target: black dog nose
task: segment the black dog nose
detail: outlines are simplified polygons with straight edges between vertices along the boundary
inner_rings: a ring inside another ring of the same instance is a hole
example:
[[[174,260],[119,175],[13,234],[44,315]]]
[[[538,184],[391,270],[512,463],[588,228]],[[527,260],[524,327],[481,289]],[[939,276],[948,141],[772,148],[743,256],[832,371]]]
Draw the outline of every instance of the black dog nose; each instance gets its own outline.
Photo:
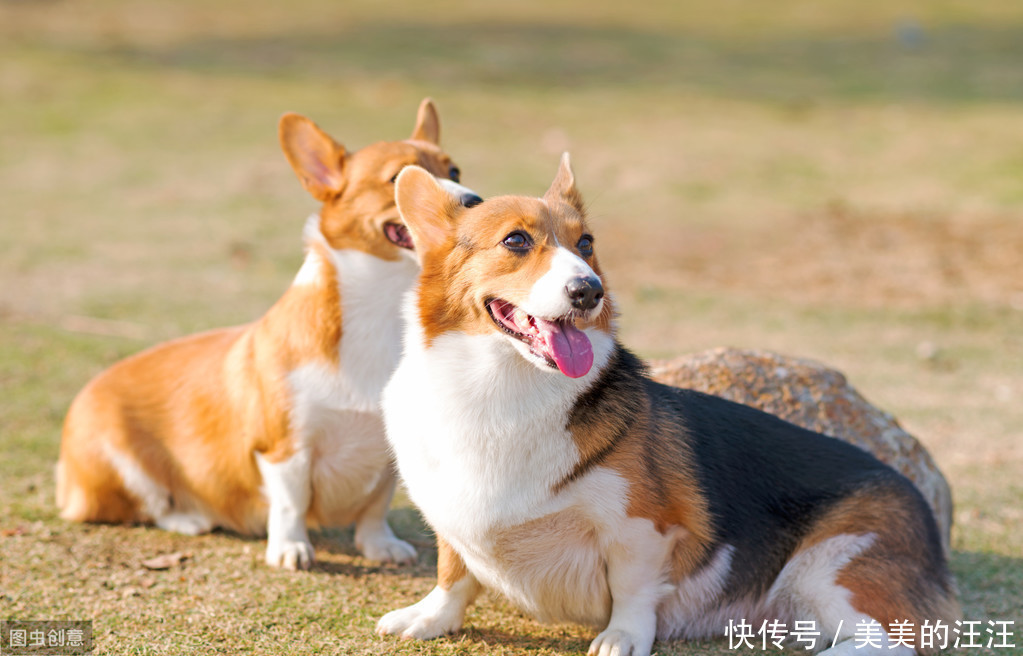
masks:
[[[595,277],[588,276],[575,278],[569,281],[565,289],[573,308],[584,311],[590,310],[597,306],[603,296],[604,292],[603,288],[599,280]]]
[[[483,199],[479,196],[470,192],[466,192],[460,196],[459,200],[462,205],[467,208],[471,208],[482,203]]]

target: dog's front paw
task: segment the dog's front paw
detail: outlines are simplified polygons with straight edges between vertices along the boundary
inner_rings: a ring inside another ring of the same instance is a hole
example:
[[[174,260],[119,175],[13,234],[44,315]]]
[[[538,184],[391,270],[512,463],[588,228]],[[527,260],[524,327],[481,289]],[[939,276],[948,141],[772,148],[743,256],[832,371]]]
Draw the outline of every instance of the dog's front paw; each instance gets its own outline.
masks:
[[[595,638],[587,651],[588,656],[649,656],[652,648],[653,638],[644,638],[635,636],[624,630],[609,628]]]
[[[438,587],[423,599],[414,605],[388,613],[377,623],[376,632],[381,635],[398,635],[406,639],[433,639],[456,631],[461,628],[464,616],[465,604],[442,589]]]
[[[417,552],[413,546],[402,540],[392,536],[380,536],[380,537],[363,541],[359,548],[362,553],[366,558],[384,563],[412,564],[416,562]]]
[[[435,614],[428,614],[417,608],[418,604],[388,613],[378,622],[376,630],[379,635],[398,635],[405,639],[417,639],[426,640],[436,638],[457,631],[461,626],[461,619],[448,616],[443,613]]]
[[[291,570],[309,569],[315,559],[314,550],[310,542],[304,541],[281,540],[268,542],[266,554],[266,561],[270,566],[281,567]]]

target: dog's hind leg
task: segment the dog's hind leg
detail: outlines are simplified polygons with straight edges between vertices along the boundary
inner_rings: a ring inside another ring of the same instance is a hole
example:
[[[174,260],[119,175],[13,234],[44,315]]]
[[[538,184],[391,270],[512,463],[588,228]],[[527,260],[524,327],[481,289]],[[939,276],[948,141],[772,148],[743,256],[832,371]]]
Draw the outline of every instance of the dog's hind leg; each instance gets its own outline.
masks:
[[[823,640],[832,647],[822,653],[832,656],[874,654],[905,655],[935,651],[924,640],[924,623],[941,621],[950,627],[960,615],[951,578],[946,568],[940,540],[928,507],[915,491],[894,481],[872,485],[834,505],[817,521],[779,575],[769,594],[773,602],[789,609],[796,617],[815,618]]]
[[[366,558],[383,562],[414,563],[416,558],[416,549],[408,543],[395,536],[386,519],[396,485],[397,477],[392,464],[382,475],[380,480],[370,497],[370,501],[356,521],[355,542],[358,549]]]

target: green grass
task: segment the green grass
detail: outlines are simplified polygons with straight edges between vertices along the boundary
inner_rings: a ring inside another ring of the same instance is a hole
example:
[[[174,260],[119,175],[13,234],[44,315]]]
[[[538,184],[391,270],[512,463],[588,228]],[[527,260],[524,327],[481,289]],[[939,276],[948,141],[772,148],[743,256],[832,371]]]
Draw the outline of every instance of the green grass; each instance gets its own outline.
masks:
[[[721,345],[771,349],[824,361],[841,369],[868,399],[893,413],[928,447],[951,482],[956,503],[952,562],[968,619],[1015,619],[1019,648],[968,652],[1023,655],[1023,449],[1023,277],[1023,13],[1016,0],[875,2],[779,0],[767,12],[760,3],[597,2],[431,3],[312,0],[301,7],[262,0],[67,3],[15,1],[0,3],[0,556],[0,618],[95,620],[98,653],[552,654],[584,652],[593,632],[581,627],[539,625],[493,597],[471,609],[463,633],[424,645],[377,638],[371,628],[381,613],[413,601],[430,589],[436,555],[420,518],[403,498],[391,514],[399,533],[421,548],[416,567],[384,569],[357,556],[349,531],[333,530],[315,536],[319,564],[311,573],[283,573],[262,566],[263,543],[221,533],[191,539],[150,529],[69,525],[57,520],[51,493],[61,422],[72,397],[90,377],[118,359],[165,338],[256,318],[277,298],[301,263],[300,226],[315,206],[301,189],[276,147],[275,120],[286,110],[305,112],[350,148],[408,134],[418,100],[433,95],[441,111],[444,144],[460,164],[465,182],[482,193],[540,193],[551,180],[561,150],[569,150],[593,219],[600,255],[622,314],[622,339],[647,357],[664,357]],[[179,567],[162,573],[143,569],[141,560],[174,550],[193,554]],[[660,654],[727,654],[726,643],[660,644]]]

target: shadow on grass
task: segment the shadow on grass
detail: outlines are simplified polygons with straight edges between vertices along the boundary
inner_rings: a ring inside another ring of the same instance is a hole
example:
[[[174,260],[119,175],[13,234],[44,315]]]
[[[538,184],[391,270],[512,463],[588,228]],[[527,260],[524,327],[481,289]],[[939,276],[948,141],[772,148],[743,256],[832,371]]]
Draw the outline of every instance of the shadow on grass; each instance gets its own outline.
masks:
[[[323,84],[363,77],[408,81],[420,85],[485,91],[510,86],[535,89],[594,88],[648,88],[691,91],[772,101],[805,101],[835,99],[932,101],[936,102],[1023,101],[1023,25],[942,27],[907,38],[896,24],[889,30],[830,37],[797,34],[770,38],[724,38],[682,32],[525,22],[430,25],[392,22],[326,29],[320,33],[281,33],[258,38],[202,38],[167,47],[118,44],[75,53],[96,55],[122,65],[179,69],[197,73],[311,78]]]
[[[536,651],[543,649],[549,649],[561,653],[585,653],[590,643],[589,639],[566,636],[536,636],[525,633],[517,633],[488,627],[470,626],[462,630],[458,635],[462,640],[484,646],[491,646],[498,645],[504,648],[512,648]]]
[[[398,568],[385,568],[381,566],[374,566],[357,562],[337,561],[332,560],[328,561],[320,559],[315,562],[309,570],[313,572],[317,572],[333,576],[340,576],[355,580],[363,579],[370,575],[379,573],[388,569],[393,569],[396,573]]]
[[[1023,648],[1023,636],[1018,633],[1023,627],[1023,558],[1013,557],[989,553],[954,551],[950,560],[950,565],[958,583],[964,618],[968,620],[1014,620],[1017,633],[1017,643]]]

